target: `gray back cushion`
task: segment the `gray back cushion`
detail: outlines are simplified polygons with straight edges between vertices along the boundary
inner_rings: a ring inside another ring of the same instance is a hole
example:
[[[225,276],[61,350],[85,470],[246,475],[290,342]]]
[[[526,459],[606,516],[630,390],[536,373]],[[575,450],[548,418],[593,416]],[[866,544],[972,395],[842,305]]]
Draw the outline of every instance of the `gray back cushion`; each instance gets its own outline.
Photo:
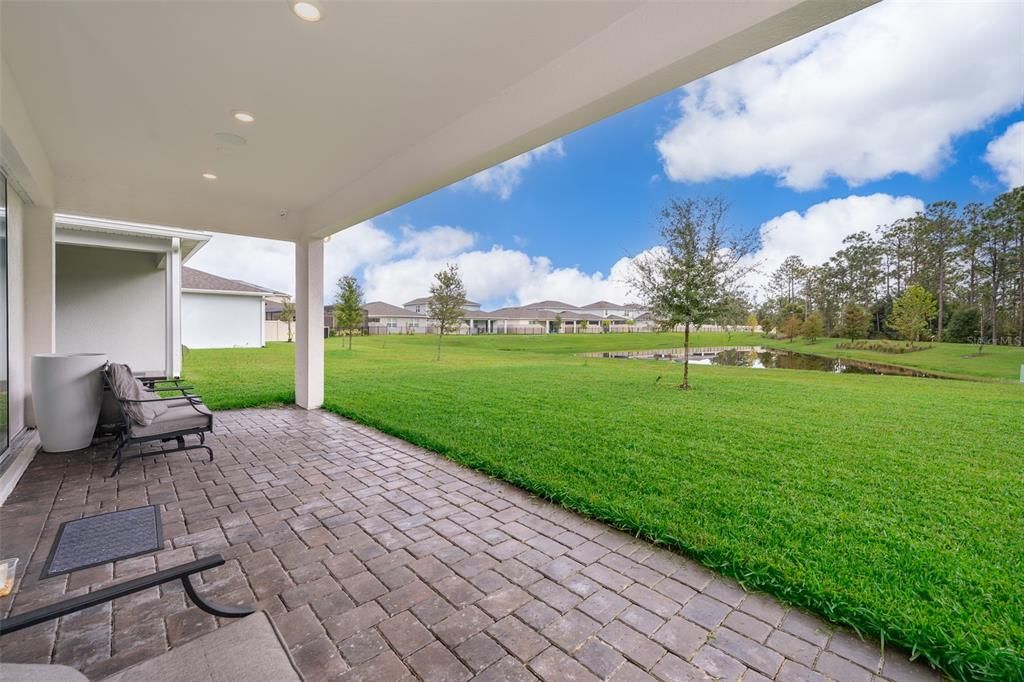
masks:
[[[121,401],[148,400],[160,397],[153,393],[148,392],[140,381],[136,379],[127,365],[118,363],[110,363],[108,368],[112,389],[116,397]],[[142,426],[150,426],[155,419],[167,411],[167,405],[160,402],[139,403],[135,402],[122,402],[126,414],[136,423]]]

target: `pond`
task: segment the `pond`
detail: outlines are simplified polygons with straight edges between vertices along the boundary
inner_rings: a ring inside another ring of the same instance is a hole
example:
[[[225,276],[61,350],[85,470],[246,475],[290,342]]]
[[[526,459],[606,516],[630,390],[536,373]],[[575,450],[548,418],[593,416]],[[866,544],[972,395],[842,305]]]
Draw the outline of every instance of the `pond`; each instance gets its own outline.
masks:
[[[768,348],[767,347],[695,347],[690,349],[690,363],[701,365],[722,365],[746,367],[761,369],[792,369],[819,371],[835,373],[892,375],[937,378],[942,378],[937,375],[897,366],[850,359],[842,359]],[[682,362],[684,348],[633,351],[616,351],[583,353],[587,357],[658,360]]]

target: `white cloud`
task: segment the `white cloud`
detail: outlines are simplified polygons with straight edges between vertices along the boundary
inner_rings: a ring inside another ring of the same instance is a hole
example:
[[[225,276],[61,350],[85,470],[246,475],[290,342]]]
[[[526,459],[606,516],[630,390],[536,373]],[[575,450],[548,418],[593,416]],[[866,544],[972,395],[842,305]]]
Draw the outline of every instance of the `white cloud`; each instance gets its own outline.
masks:
[[[412,254],[424,258],[442,257],[461,252],[471,248],[476,241],[477,235],[457,227],[439,225],[422,230],[417,230],[408,226],[402,226],[402,240],[397,251],[402,254]]]
[[[288,242],[221,234],[217,234],[185,264],[190,267],[228,278],[241,280],[264,287],[290,293],[294,292],[294,243]]]
[[[627,282],[630,258],[622,258],[613,265],[608,276],[599,272],[587,273],[575,267],[556,268],[547,257],[532,257],[522,251],[498,247],[488,250],[467,251],[447,258],[408,258],[370,266],[364,272],[367,300],[381,300],[399,304],[416,297],[426,295],[434,274],[450,263],[458,265],[469,298],[479,302],[497,305],[516,305],[544,299],[556,299],[583,304],[602,299],[620,302],[632,299]]]
[[[465,183],[479,191],[488,192],[498,195],[502,200],[507,200],[516,188],[521,184],[524,171],[536,162],[548,158],[561,158],[565,155],[564,146],[560,138],[488,169],[475,174],[455,186],[460,187]]]
[[[873,232],[878,226],[890,223],[900,218],[909,217],[924,209],[924,203],[918,198],[907,196],[896,197],[879,193],[866,196],[851,196],[827,201],[813,205],[804,212],[790,211],[766,221],[760,227],[761,248],[751,259],[759,265],[759,270],[748,277],[748,284],[756,289],[764,284],[772,272],[790,255],[800,256],[805,263],[816,265],[825,262],[842,247],[843,237],[859,231]]]
[[[884,2],[703,79],[683,89],[679,120],[656,142],[668,178],[678,181],[695,182],[765,173],[777,176],[782,184],[801,190],[820,186],[829,176],[838,176],[853,186],[901,172],[927,176],[936,172],[949,160],[953,137],[981,127],[994,117],[1019,107],[1024,101],[1024,61],[1021,57],[1021,27],[1024,23],[1024,2]]]
[[[333,235],[325,246],[325,299],[333,300],[335,283],[340,276],[353,274],[361,277],[367,300],[381,300],[396,304],[427,294],[433,276],[450,262],[459,265],[470,298],[491,305],[513,305],[543,299],[562,299],[575,303],[585,303],[600,299],[622,302],[633,298],[626,283],[630,259],[622,258],[612,266],[607,276],[600,272],[588,273],[576,267],[557,268],[546,256],[533,257],[521,250],[496,246],[488,250],[472,249],[478,238],[476,234],[455,226],[436,226],[419,230],[406,225],[397,239],[368,221]],[[294,247],[291,243],[218,234],[189,262],[190,266],[219,275],[294,294]]]
[[[217,234],[188,262],[188,266],[224,277],[246,281],[259,286],[293,294],[295,290],[295,266],[294,243],[224,234]],[[397,249],[395,241],[388,233],[374,226],[370,220],[335,234],[325,245],[325,289],[329,297],[338,278],[344,275],[353,274],[369,263],[381,262],[391,257]]]
[[[1003,135],[992,140],[987,147],[984,159],[995,171],[1000,180],[1010,189],[1024,184],[1024,120],[1010,125]]]

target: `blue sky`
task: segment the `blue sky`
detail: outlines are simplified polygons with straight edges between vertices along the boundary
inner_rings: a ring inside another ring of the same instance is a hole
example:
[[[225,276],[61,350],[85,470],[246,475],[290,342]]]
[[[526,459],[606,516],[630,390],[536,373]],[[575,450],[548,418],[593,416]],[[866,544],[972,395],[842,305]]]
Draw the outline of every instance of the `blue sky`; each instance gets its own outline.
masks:
[[[368,299],[396,303],[425,293],[432,273],[448,262],[459,263],[471,297],[491,307],[550,297],[583,304],[600,298],[631,299],[625,279],[630,259],[657,244],[656,212],[673,197],[723,196],[732,203],[731,221],[739,227],[761,230],[764,246],[758,258],[766,272],[792,252],[818,263],[835,250],[844,235],[910,214],[932,200],[987,201],[1024,179],[1024,2],[896,3],[891,0],[569,135],[546,146],[335,235],[327,247],[327,280],[354,273],[362,280]],[[290,291],[291,255],[288,244],[239,244],[240,238],[216,237],[193,261],[192,266]]]

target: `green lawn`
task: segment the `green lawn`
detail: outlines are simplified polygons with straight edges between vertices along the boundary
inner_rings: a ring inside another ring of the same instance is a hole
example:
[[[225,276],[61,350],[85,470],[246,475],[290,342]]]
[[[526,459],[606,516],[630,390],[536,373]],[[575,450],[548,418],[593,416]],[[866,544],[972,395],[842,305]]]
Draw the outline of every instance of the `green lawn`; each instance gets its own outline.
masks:
[[[691,367],[692,392],[677,390],[679,366],[663,362],[583,359],[575,351],[679,347],[680,336],[639,334],[542,337],[481,337],[448,339],[441,363],[433,361],[433,338],[358,337],[351,353],[333,338],[326,353],[326,407],[429,448],[583,512],[671,546],[745,583],[922,654],[959,678],[1024,680],[1024,386],[1006,384],[703,366]],[[292,346],[274,343],[264,350],[190,351],[185,372],[214,409],[292,401]],[[699,334],[695,344],[724,344],[724,335]],[[744,334],[731,340],[738,344],[760,341]]]
[[[845,343],[849,340],[828,338],[817,340],[813,345],[800,337],[791,342],[777,339],[760,339],[761,345],[787,350],[839,357],[845,357],[919,369],[955,377],[980,379],[989,381],[1020,382],[1020,366],[1024,364],[1024,348],[1003,346],[984,346],[980,356],[976,345],[947,343],[936,343],[922,349],[908,353],[889,353],[859,350],[848,350],[836,348],[837,344]]]

